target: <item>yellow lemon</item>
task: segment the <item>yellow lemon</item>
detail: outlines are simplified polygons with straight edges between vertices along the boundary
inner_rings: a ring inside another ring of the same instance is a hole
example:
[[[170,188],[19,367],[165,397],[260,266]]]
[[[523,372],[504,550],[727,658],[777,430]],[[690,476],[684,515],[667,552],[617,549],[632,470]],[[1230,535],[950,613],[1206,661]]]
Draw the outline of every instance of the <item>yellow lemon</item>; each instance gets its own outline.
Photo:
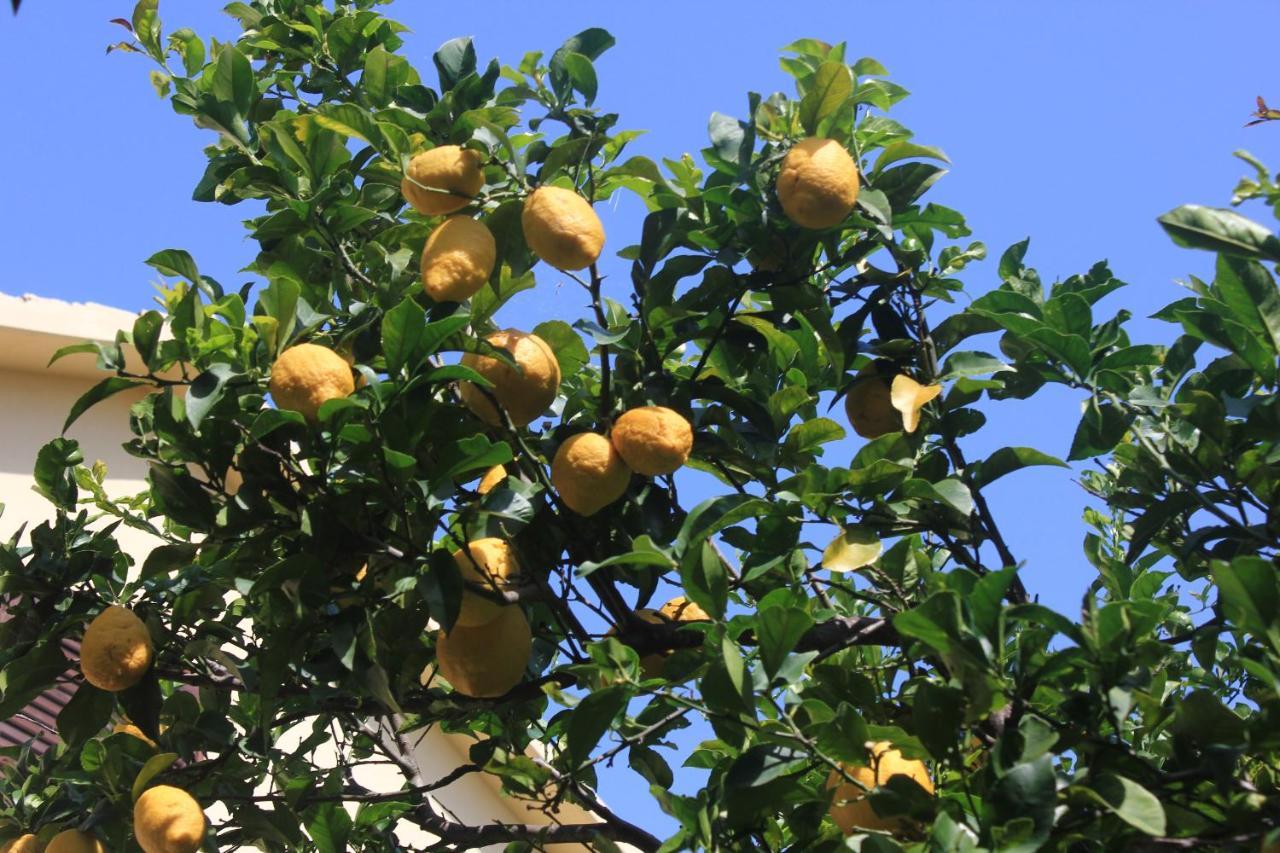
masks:
[[[588,432],[574,435],[562,443],[555,454],[551,468],[551,481],[562,501],[572,510],[580,515],[591,516],[624,495],[630,481],[631,472],[614,446],[605,436]]]
[[[90,834],[73,829],[69,829],[61,832],[53,838],[45,849],[44,853],[107,853],[107,849],[99,839]]]
[[[900,829],[904,822],[902,817],[881,817],[875,811],[867,797],[867,791],[884,784],[894,776],[903,775],[915,780],[930,794],[935,791],[924,762],[905,758],[887,742],[878,742],[871,745],[869,765],[856,767],[842,766],[849,777],[860,783],[862,787],[845,780],[841,774],[834,770],[828,775],[827,788],[833,792],[829,814],[844,833],[850,835],[859,830],[878,830],[891,832]]]
[[[549,186],[537,189],[525,200],[522,213],[522,228],[527,244],[535,255],[552,266],[564,270],[581,270],[595,262],[601,253],[605,238],[602,223],[589,202],[571,190]]]
[[[81,644],[81,668],[86,681],[98,688],[113,692],[125,690],[140,681],[152,664],[153,646],[147,627],[133,612],[123,607],[110,606],[97,616],[86,629]]]
[[[198,802],[183,789],[160,784],[144,791],[134,804],[134,835],[140,847],[147,853],[195,853],[202,845],[206,827],[205,816]]]
[[[520,607],[500,607],[496,618],[484,625],[472,628],[456,626],[448,634],[442,631],[437,634],[436,645],[437,671],[459,692],[475,698],[494,698],[506,694],[523,679],[532,651],[531,629]]]
[[[495,358],[475,353],[466,353],[460,361],[494,384],[487,391],[507,413],[515,426],[525,426],[546,411],[555,398],[561,381],[560,367],[552,348],[536,335],[509,329],[494,333],[485,339],[495,348],[507,350],[518,366],[519,370]],[[459,389],[463,401],[473,413],[490,425],[499,426],[502,422],[488,395],[472,383],[462,382]]]
[[[442,215],[452,213],[465,207],[484,186],[484,177],[482,169],[483,157],[480,152],[455,145],[443,145],[415,155],[411,160],[401,186],[403,196],[418,212],[428,215]]]
[[[304,343],[290,347],[280,354],[271,370],[269,390],[278,408],[297,411],[310,421],[315,421],[320,407],[326,401],[348,396],[356,389],[350,365],[337,353],[320,345]]]
[[[500,465],[495,465],[487,471],[481,479],[477,487],[478,494],[483,495],[487,494],[503,482],[508,476],[504,466]]]
[[[142,730],[132,723],[122,722],[115,725],[112,730],[114,734],[128,734],[144,742],[154,749],[156,746],[156,742],[147,736]]]
[[[673,473],[688,460],[693,444],[693,432],[689,421],[673,410],[658,405],[630,409],[618,418],[611,433],[611,441],[626,463],[635,472],[649,477]]]
[[[491,537],[469,541],[468,546],[469,556],[461,549],[454,552],[453,557],[465,581],[500,588],[521,571],[514,553],[506,541]],[[504,605],[469,590],[464,590],[456,625],[464,627],[476,627],[484,625],[498,616]]]
[[[489,279],[496,261],[496,243],[488,227],[476,219],[461,215],[448,218],[430,234],[425,244],[421,259],[421,278],[428,296],[438,302],[450,301],[459,302],[469,298],[481,289]]]
[[[787,216],[797,224],[810,229],[827,229],[842,222],[853,209],[859,190],[858,167],[844,147],[834,140],[811,137],[796,143],[785,156],[776,183],[778,200]]]

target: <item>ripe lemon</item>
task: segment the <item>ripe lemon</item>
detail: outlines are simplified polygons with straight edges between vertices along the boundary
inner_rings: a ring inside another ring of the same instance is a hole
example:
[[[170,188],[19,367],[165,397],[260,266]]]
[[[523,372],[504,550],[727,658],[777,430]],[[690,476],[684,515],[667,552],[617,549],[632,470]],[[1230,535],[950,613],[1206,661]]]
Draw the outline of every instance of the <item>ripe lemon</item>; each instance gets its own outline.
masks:
[[[278,357],[271,370],[269,390],[278,408],[300,412],[308,421],[315,421],[319,409],[324,402],[350,395],[355,388],[351,367],[340,355],[329,349],[315,344],[303,343],[288,348]]]
[[[116,724],[113,728],[113,734],[128,734],[144,742],[154,749],[156,746],[156,742],[150,738],[139,728],[132,723],[124,722]]]
[[[153,660],[153,646],[147,627],[133,612],[123,607],[110,606],[97,616],[86,629],[81,644],[81,668],[86,681],[103,690],[118,692],[133,686],[145,675]]]
[[[608,438],[600,434],[587,432],[574,435],[562,443],[555,454],[551,468],[551,481],[562,501],[572,510],[580,515],[591,516],[623,495],[629,485],[631,474],[622,457]]]
[[[495,465],[487,471],[481,479],[477,487],[477,493],[483,496],[487,494],[504,481],[508,475],[503,465]]]
[[[491,537],[469,541],[469,556],[461,549],[454,552],[453,557],[465,581],[490,585],[499,588],[520,572],[520,566],[514,553],[506,541]],[[505,606],[469,590],[464,590],[456,625],[464,627],[478,627],[494,620]]]
[[[846,412],[850,422],[860,436],[871,439],[897,431],[914,432],[918,427],[921,408],[940,393],[941,385],[922,385],[906,374],[899,374],[892,377],[875,362],[861,369],[845,400]]]
[[[858,168],[844,147],[834,140],[811,137],[796,143],[784,158],[776,185],[778,199],[786,215],[797,224],[809,229],[826,229],[842,222],[853,209],[859,190]]]
[[[506,694],[523,679],[532,651],[531,629],[523,612],[518,606],[501,607],[496,618],[482,626],[469,628],[455,625],[451,632],[438,632],[436,642],[437,671],[459,692],[475,698],[494,698]]]
[[[611,441],[626,463],[635,472],[649,477],[673,473],[687,461],[693,445],[693,432],[689,421],[673,410],[658,405],[630,409],[618,418],[611,433]]]
[[[442,215],[452,213],[465,207],[484,186],[484,177],[482,169],[483,157],[480,152],[455,145],[443,145],[415,155],[411,160],[401,186],[403,196],[418,212],[428,215]]]
[[[492,233],[484,223],[467,216],[451,216],[434,230],[426,241],[421,258],[421,278],[428,296],[438,302],[452,301],[459,302],[469,298],[479,291],[489,279],[496,261],[496,244]]]
[[[134,836],[140,847],[147,853],[195,853],[202,845],[206,827],[205,816],[198,802],[182,789],[160,784],[144,791],[134,804]]]
[[[100,840],[90,834],[73,829],[69,829],[61,832],[53,838],[45,849],[43,853],[107,853],[107,849]]]
[[[552,348],[536,335],[509,329],[494,333],[485,339],[495,348],[507,350],[519,367],[519,371],[498,359],[474,353],[464,354],[462,364],[475,370],[491,382],[494,387],[487,390],[506,411],[515,426],[525,426],[546,411],[555,398],[561,381],[560,367]],[[462,382],[459,389],[463,401],[473,413],[490,425],[499,426],[502,422],[489,397],[479,388],[468,382]]]
[[[42,853],[44,846],[34,834],[26,834],[0,845],[0,853]]]
[[[839,772],[832,770],[827,781],[828,791],[833,789],[833,800],[829,810],[830,816],[847,836],[858,830],[878,830],[891,832],[900,829],[905,820],[901,817],[881,817],[875,811],[867,797],[867,791],[885,783],[894,776],[903,775],[913,779],[931,795],[935,790],[925,765],[918,760],[906,759],[889,742],[877,742],[870,746],[870,765],[855,767],[842,766],[847,774],[862,785],[866,790],[846,780]]]
[[[564,270],[581,270],[593,264],[601,253],[605,238],[602,223],[589,202],[571,190],[549,186],[537,189],[525,200],[522,213],[522,228],[527,244],[535,255],[552,266]]]

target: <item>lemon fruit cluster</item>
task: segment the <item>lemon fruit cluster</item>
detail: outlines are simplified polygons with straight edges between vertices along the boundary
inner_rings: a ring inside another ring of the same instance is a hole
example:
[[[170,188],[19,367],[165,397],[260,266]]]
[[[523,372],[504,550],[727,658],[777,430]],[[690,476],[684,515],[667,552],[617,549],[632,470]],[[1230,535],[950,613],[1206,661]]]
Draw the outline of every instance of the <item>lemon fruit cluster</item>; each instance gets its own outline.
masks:
[[[473,353],[464,354],[461,363],[475,371],[492,384],[491,388],[483,389],[470,382],[460,383],[459,392],[463,402],[477,417],[492,426],[502,426],[502,419],[493,401],[504,410],[514,426],[525,426],[544,413],[555,399],[561,380],[560,366],[554,352],[546,342],[536,335],[509,328],[489,335],[485,340],[496,349],[505,350],[515,363],[515,367],[495,357]]]
[[[811,137],[797,142],[788,152],[783,161],[776,182],[776,191],[779,202],[787,217],[804,228],[822,230],[838,225],[851,213],[858,195],[859,179],[857,165],[844,147],[836,140]]]
[[[319,408],[327,401],[348,396],[356,389],[350,364],[333,350],[311,343],[303,343],[292,346],[281,353],[272,367],[269,384],[270,394],[279,408],[296,411],[312,422],[317,421]]]
[[[151,637],[145,624],[129,609],[118,606],[111,606],[103,610],[86,628],[81,644],[80,657],[81,670],[87,682],[102,690],[117,692],[128,689],[140,681],[151,666],[154,653]]]
[[[895,776],[901,775],[913,779],[931,795],[934,791],[933,783],[923,762],[906,758],[888,742],[877,742],[870,745],[868,765],[853,767],[841,765],[842,772],[832,769],[827,781],[827,789],[832,792],[832,802],[829,808],[829,815],[846,835],[868,830],[893,832],[901,830],[905,822],[902,817],[882,817],[876,813],[867,795],[870,790],[882,785]],[[857,783],[847,781],[845,774]]]
[[[591,516],[618,499],[626,492],[633,472],[648,476],[660,476],[673,473],[687,462],[693,446],[693,432],[689,421],[673,410],[658,405],[632,408],[618,418],[609,437],[591,432],[576,434],[563,442],[554,456],[551,469],[552,484],[563,503],[578,515]]]
[[[88,833],[73,829],[67,829],[54,836],[45,849],[44,853],[107,853],[107,848],[98,838]]]
[[[941,385],[923,385],[905,373],[892,374],[874,361],[859,371],[845,399],[846,414],[855,431],[864,438],[872,439],[897,431],[912,433],[918,428],[921,409],[941,392]]]
[[[202,845],[206,830],[205,816],[198,802],[183,789],[166,785],[158,785],[144,791],[135,802],[133,826],[135,839],[145,853],[195,853]]]

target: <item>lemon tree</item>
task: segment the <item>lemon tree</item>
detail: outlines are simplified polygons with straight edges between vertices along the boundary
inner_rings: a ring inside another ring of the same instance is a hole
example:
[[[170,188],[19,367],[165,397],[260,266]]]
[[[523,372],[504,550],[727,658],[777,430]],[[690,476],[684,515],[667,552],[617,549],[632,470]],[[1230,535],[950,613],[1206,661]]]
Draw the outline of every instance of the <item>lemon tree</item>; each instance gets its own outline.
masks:
[[[1277,401],[1280,236],[1239,211],[1187,205],[1159,218],[1175,242],[1216,256],[1216,268],[1157,314],[1170,331],[1160,343],[1136,343],[1106,298],[1124,286],[1103,263],[1048,285],[1027,262],[1027,242],[1004,250],[992,282],[966,268],[986,254],[959,212],[927,199],[947,160],[893,117],[905,93],[879,64],[841,44],[801,39],[781,56],[795,91],[747,95],[740,115],[711,114],[706,148],[659,162],[637,154],[594,64],[615,39],[596,28],[506,65],[455,38],[418,69],[400,53],[402,28],[372,0],[255,0],[228,5],[243,34],[227,43],[163,24],[155,0],[142,0],[119,47],[153,61],[156,89],[209,135],[194,201],[241,206],[251,241],[244,288],[225,287],[180,248],[161,249],[147,261],[164,280],[157,304],[111,342],[69,348],[98,353],[105,375],[69,412],[67,424],[108,395],[139,388],[127,451],[147,464],[147,489],[131,497],[106,495],[103,470],[66,437],[53,438],[34,461],[35,487],[52,503],[51,520],[0,548],[0,719],[67,678],[76,692],[58,719],[59,748],[0,761],[0,842],[25,851],[57,837],[110,849],[398,850],[420,829],[433,849],[764,850],[1254,850],[1276,841],[1280,693],[1280,405]],[[1029,465],[1076,466],[1080,506],[1043,506],[1036,524],[1088,524],[1081,551],[1029,569],[1078,579],[1081,610],[1061,614],[1038,602],[983,491]],[[1021,442],[986,452],[985,411],[1008,405],[1053,405],[1044,388],[1065,387],[1084,407],[1065,459]],[[466,822],[441,808],[432,793],[468,774],[483,774],[552,817],[550,823]],[[468,760],[441,779],[423,773],[409,736],[428,726],[471,739]],[[670,819],[660,828],[597,794],[603,773],[627,774]],[[579,293],[560,316],[528,328],[524,291],[561,285]],[[1280,188],[1264,165],[1251,159],[1234,201],[1280,210]],[[605,231],[600,210],[625,195],[647,211],[637,232]],[[135,562],[112,536],[125,526],[153,534],[158,547]],[[366,789],[352,769],[370,762],[394,768],[391,787]],[[594,813],[594,821],[554,819],[565,802]],[[676,749],[679,730],[697,733],[697,747]],[[82,661],[66,658],[63,641],[82,641]]]

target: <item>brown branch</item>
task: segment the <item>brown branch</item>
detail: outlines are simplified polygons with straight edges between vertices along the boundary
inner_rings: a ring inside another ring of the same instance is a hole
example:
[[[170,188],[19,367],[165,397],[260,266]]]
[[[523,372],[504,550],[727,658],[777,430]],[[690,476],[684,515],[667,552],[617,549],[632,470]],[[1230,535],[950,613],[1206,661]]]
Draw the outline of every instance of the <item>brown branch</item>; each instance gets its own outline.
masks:
[[[443,840],[427,849],[454,850],[472,850],[490,845],[518,841],[534,842],[538,844],[569,843],[587,844],[601,837],[629,844],[643,851],[657,851],[662,845],[661,840],[639,827],[622,820],[583,824],[539,825],[504,823],[497,822],[481,826],[471,826],[438,816],[431,816],[419,822],[422,828]]]

